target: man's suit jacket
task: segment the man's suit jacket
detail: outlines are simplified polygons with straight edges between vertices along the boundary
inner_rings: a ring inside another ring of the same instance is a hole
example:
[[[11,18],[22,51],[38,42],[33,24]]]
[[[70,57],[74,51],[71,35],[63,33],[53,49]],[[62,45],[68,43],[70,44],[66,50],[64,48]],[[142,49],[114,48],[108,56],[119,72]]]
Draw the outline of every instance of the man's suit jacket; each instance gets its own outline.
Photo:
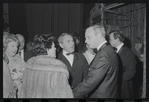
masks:
[[[58,55],[58,59],[60,60],[66,65],[69,70],[70,74],[69,79],[69,83],[72,88],[75,88],[78,84],[82,82],[85,76],[87,75],[88,71],[89,67],[88,69],[89,66],[87,62],[87,61],[83,55],[83,54],[75,52],[74,51],[74,56],[73,65],[71,66],[69,62],[65,56],[64,56],[62,52],[64,51],[61,51]]]
[[[24,61],[27,62],[29,58],[30,59],[32,56],[33,58],[33,54],[32,51],[26,51],[28,50],[24,51]]]
[[[133,92],[132,78],[134,77],[136,70],[136,63],[135,56],[131,50],[127,47],[124,45],[123,45],[119,51],[118,53],[119,55],[121,64],[119,65],[121,66],[120,69],[121,71],[122,69],[122,90],[120,91],[123,91],[119,93],[121,93],[121,98],[132,98],[134,93]]]
[[[118,61],[118,57],[116,53],[112,47],[111,45],[104,44],[99,50],[97,53],[90,66],[90,69],[88,74],[83,81],[83,82],[78,85],[73,91],[75,99],[76,98],[81,98],[85,96],[86,95],[90,98],[116,98],[117,96],[117,83]]]

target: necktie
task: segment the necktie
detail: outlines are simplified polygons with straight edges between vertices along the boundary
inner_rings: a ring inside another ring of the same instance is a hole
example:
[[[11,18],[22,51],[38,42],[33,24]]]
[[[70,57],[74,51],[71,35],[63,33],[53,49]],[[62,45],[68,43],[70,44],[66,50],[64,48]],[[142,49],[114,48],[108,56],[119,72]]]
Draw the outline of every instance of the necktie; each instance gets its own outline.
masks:
[[[70,52],[72,53],[66,53],[67,57],[68,56],[72,54],[74,54],[74,52]]]
[[[117,48],[113,47],[116,52],[117,50]]]
[[[96,52],[98,51],[96,47],[94,50],[93,48],[94,53],[98,53]]]

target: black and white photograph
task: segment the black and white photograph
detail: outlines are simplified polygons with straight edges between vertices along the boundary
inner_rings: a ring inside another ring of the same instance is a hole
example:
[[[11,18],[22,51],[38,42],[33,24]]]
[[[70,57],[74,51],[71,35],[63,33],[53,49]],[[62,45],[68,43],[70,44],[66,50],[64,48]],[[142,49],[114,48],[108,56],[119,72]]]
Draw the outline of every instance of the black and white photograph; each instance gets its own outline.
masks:
[[[9,99],[13,102],[18,99],[20,100],[27,99],[65,99],[69,102],[79,102],[78,100],[83,99],[87,102],[99,102],[96,100],[126,100],[146,99],[146,80],[147,82],[146,73],[146,3],[97,3],[3,3],[3,86],[2,96],[4,101]],[[95,99],[95,101],[90,101],[90,99]],[[37,102],[32,100],[29,102]]]

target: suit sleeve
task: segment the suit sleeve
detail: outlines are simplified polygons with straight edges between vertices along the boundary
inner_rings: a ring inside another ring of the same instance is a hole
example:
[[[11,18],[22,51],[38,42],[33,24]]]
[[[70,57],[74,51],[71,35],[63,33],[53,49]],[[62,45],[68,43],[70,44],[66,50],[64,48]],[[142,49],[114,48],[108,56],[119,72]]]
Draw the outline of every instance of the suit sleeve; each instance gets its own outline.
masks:
[[[135,74],[136,70],[136,62],[134,54],[132,52],[128,52],[125,58],[124,64],[123,64],[125,71],[123,74],[123,80],[129,80],[133,78]]]
[[[81,79],[84,79],[88,73],[89,71],[89,66],[87,61],[85,57],[83,55],[83,62],[84,60],[83,64],[84,62],[83,69],[83,78]]]
[[[87,94],[93,90],[100,82],[101,84],[101,82],[104,78],[108,70],[108,68],[109,64],[107,58],[108,60],[108,57],[106,53],[102,53],[101,56],[99,56],[97,55],[96,59],[95,59],[90,68],[91,69],[85,78],[82,83],[80,83],[77,87],[73,89],[74,97],[77,98],[82,98]]]

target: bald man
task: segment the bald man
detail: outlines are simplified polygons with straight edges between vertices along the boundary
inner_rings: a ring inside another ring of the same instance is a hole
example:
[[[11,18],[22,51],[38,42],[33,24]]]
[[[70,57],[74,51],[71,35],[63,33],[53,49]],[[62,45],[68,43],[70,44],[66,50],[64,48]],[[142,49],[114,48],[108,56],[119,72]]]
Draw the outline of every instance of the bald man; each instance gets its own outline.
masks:
[[[86,96],[89,98],[117,98],[117,83],[118,65],[118,57],[115,51],[111,45],[107,44],[107,42],[105,38],[105,30],[103,26],[99,25],[95,25],[86,29],[85,36],[86,40],[85,41],[89,46],[90,48],[97,49],[97,53],[95,56],[95,57],[91,63],[89,68],[89,72],[83,81],[77,87],[73,89],[74,97],[77,98],[81,98],[85,96]]]

